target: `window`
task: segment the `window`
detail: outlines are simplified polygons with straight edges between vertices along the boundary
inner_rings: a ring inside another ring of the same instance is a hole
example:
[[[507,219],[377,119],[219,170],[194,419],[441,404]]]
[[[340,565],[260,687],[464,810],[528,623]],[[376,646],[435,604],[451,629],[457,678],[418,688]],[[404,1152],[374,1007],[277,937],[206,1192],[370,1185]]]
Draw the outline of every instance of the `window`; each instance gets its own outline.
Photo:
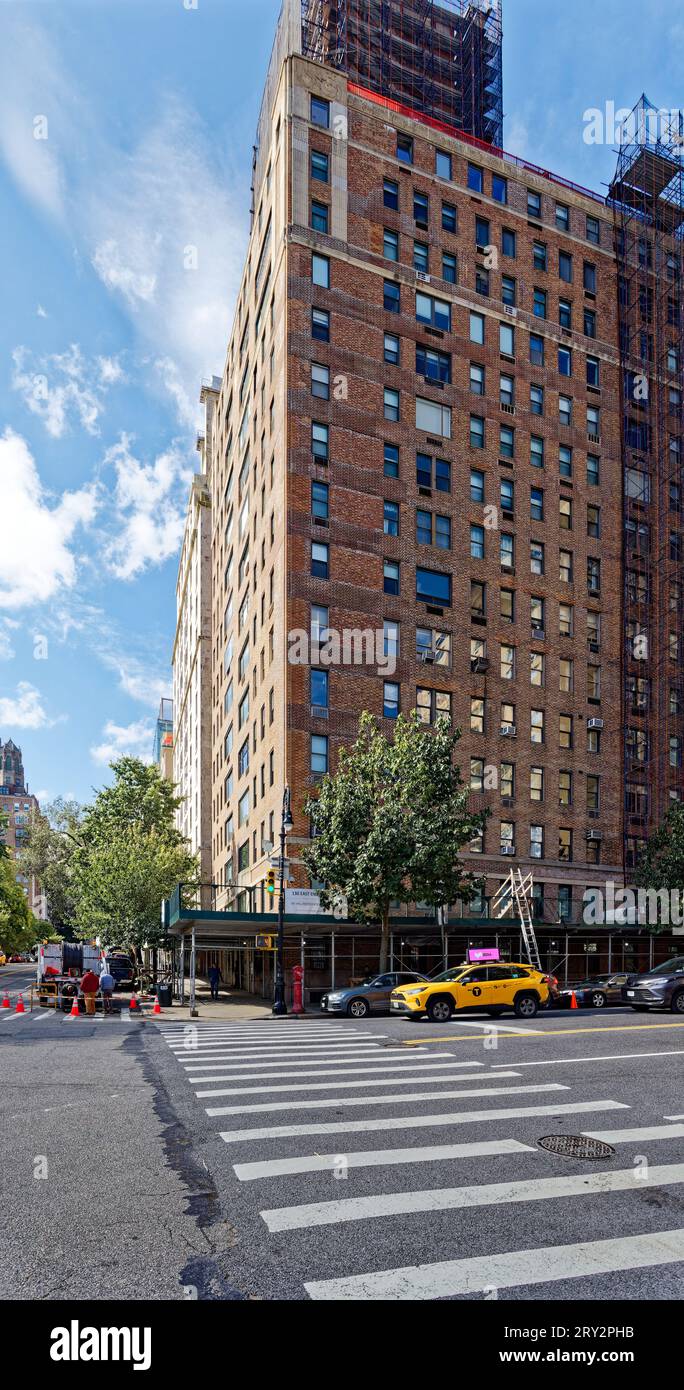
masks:
[[[500,791],[502,798],[513,799],[515,792],[515,765],[510,762],[502,762],[500,766]]]
[[[329,671],[312,668],[310,674],[310,704],[326,710],[329,706]]]
[[[515,346],[514,328],[510,325],[501,323],[499,326],[499,345],[501,353],[508,356],[514,356]]]
[[[312,422],[312,453],[316,461],[323,464],[327,464],[329,457],[329,426],[318,422]]]
[[[238,756],[238,774],[241,778],[249,769],[249,739],[246,739],[239,751]]]
[[[560,714],[559,719],[559,747],[566,749],[572,749],[573,745],[573,719],[571,715]]]
[[[400,361],[400,338],[394,334],[384,333],[384,361],[389,364],[394,365],[399,365]]]
[[[534,289],[533,296],[533,312],[535,317],[546,319],[547,315],[547,294],[545,290],[541,289]]]
[[[600,507],[590,503],[587,507],[587,535],[593,538],[600,538],[601,531],[600,512]]]
[[[502,228],[502,254],[509,258],[515,259],[517,248],[515,231],[507,228]]]
[[[442,279],[448,283],[457,284],[458,275],[457,256],[443,251],[442,260]]]
[[[485,763],[484,759],[478,758],[470,758],[470,791],[482,793],[485,789],[484,782]]]
[[[311,570],[312,576],[327,580],[329,576],[329,547],[327,543],[312,542],[311,553]]]
[[[311,363],[311,391],[312,395],[321,399],[328,400],[330,396],[330,371],[328,367],[315,363]]]
[[[311,150],[311,176],[312,180],[319,181],[327,184],[329,181],[329,159],[328,154],[320,151]]]
[[[597,288],[597,274],[595,265],[585,261],[583,268],[583,282],[585,291],[592,294],[596,294]]]
[[[536,241],[533,244],[533,266],[536,271],[546,272],[548,268],[548,252],[546,244]]]
[[[600,560],[596,558],[588,557],[587,562],[587,581],[589,594],[596,595],[600,594],[601,584],[601,569]]]
[[[573,606],[568,604],[561,603],[559,606],[559,635],[562,637],[573,637]]]
[[[545,549],[543,543],[535,541],[530,541],[530,568],[532,574],[543,575],[545,570]]]
[[[559,663],[559,689],[561,693],[572,693],[574,684],[573,660],[568,658],[560,658]]]
[[[588,356],[586,362],[587,385],[596,388],[600,387],[600,362],[598,358],[592,356]]]
[[[310,756],[310,769],[313,775],[325,775],[328,771],[328,740],[327,736],[317,735],[311,735]]]
[[[383,505],[384,507],[384,535],[395,536],[399,536],[399,504],[391,501],[385,501]]]
[[[486,584],[480,581],[470,580],[470,606],[471,618],[479,619],[485,617],[486,613]]]
[[[515,647],[507,644],[500,644],[500,676],[502,680],[514,680],[515,676]]]
[[[595,704],[599,704],[601,700],[601,667],[594,664],[589,664],[587,670],[587,697],[589,702]],[[646,697],[646,703],[648,706],[648,700]]]
[[[559,254],[559,278],[566,283],[572,283],[573,275],[573,265],[572,256],[568,253],[561,251]]]
[[[327,289],[330,287],[330,263],[328,258],[317,254],[312,254],[312,281],[314,285]]]
[[[418,686],[416,694],[416,707],[418,716],[421,721],[428,724],[434,724],[442,717],[451,717],[451,694]]]
[[[384,476],[396,478],[399,476],[399,449],[396,445],[385,443],[384,448]]]
[[[545,352],[545,344],[544,339],[541,335],[530,333],[530,361],[532,366],[544,366]]]
[[[468,163],[467,180],[467,186],[470,191],[477,193],[483,193],[484,189],[484,177],[483,170],[478,166],[472,163]]]
[[[513,408],[515,401],[515,389],[514,378],[507,375],[500,375],[500,404],[509,409]]]
[[[510,479],[500,479],[500,496],[501,508],[504,516],[510,517],[514,514],[515,495],[514,482]]]
[[[416,292],[416,317],[418,322],[424,323],[443,331],[451,331],[451,307],[450,303],[426,294]]]
[[[571,552],[562,548],[559,553],[559,576],[560,582],[571,584],[573,580],[573,556]]]
[[[416,344],[416,372],[429,379],[443,382],[447,384],[451,384],[451,355],[436,350],[423,347]]]
[[[533,435],[530,439],[530,460],[531,466],[540,469],[544,469],[545,463],[545,446],[543,437]]]
[[[597,321],[596,312],[585,307],[584,312],[584,335],[590,338],[595,339],[597,335]]]
[[[484,503],[484,473],[481,473],[480,468],[471,468],[470,473],[470,498],[471,502]]]
[[[600,409],[597,407],[587,407],[587,424],[588,436],[591,441],[597,443],[600,441]]]
[[[471,558],[478,559],[484,559],[485,534],[484,527],[477,525],[471,525],[470,530],[470,550]]]
[[[483,449],[485,445],[485,422],[482,417],[471,415],[469,432],[470,444],[472,448]]]
[[[427,244],[420,242],[414,241],[413,264],[415,270],[422,274],[427,274],[429,270],[429,248]]]
[[[329,489],[328,484],[314,481],[311,485],[311,511],[313,516],[322,520],[327,520],[329,516]]]
[[[418,227],[427,228],[429,221],[429,199],[427,195],[414,191],[413,202],[413,213],[414,221]]]
[[[559,523],[560,529],[568,530],[572,530],[572,499],[561,497],[559,503]]]
[[[572,305],[571,301],[561,298],[559,301],[559,323],[560,327],[568,330],[572,330]]]
[[[470,313],[469,332],[470,341],[479,345],[484,345],[485,337],[485,317],[476,313]]]
[[[589,485],[598,486],[600,482],[600,457],[593,455],[587,455],[587,482]]]
[[[328,635],[329,613],[328,607],[323,605],[313,604],[310,610],[310,636],[312,644],[320,645],[326,641]]]
[[[502,204],[506,204],[508,200],[508,186],[506,178],[493,172],[492,179],[492,199]]]
[[[515,591],[504,588],[500,588],[500,615],[503,620],[511,623],[515,621]]]
[[[527,196],[527,207],[528,217],[539,219],[541,218],[541,194],[528,189]]]
[[[383,202],[384,206],[392,210],[399,210],[399,186],[396,181],[389,179],[385,179],[383,185]]]
[[[383,623],[383,653],[386,658],[398,659],[399,655],[400,641],[400,633],[399,624],[393,620],[386,620]]]
[[[533,744],[544,744],[544,711],[532,709],[530,713],[530,739]]]
[[[393,561],[384,560],[383,569],[383,587],[384,593],[396,596],[400,594],[400,568],[398,563]]]
[[[425,628],[417,627],[416,632],[416,655],[419,660],[429,664],[441,665],[447,668],[451,667],[451,633]]]
[[[500,433],[499,451],[502,458],[511,459],[514,457],[515,449],[515,432],[513,428],[508,426],[500,426]]]
[[[513,307],[516,305],[516,281],[513,277],[507,276],[502,276],[502,288],[501,295],[502,301],[505,305]]]
[[[435,459],[428,455],[418,452],[416,460],[416,478],[418,487],[435,488],[439,491],[449,492],[451,487],[451,465],[447,460]]]
[[[414,150],[413,139],[406,135],[397,132],[396,156],[399,161],[408,164],[413,164]]]
[[[238,847],[237,863],[238,871],[241,872],[249,868],[249,840],[247,839],[243,844]]]
[[[555,218],[556,226],[559,230],[567,232],[570,230],[570,217],[569,208],[565,205],[557,203],[555,211]]]
[[[545,601],[542,597],[531,596],[530,601],[531,626],[533,634],[537,637],[540,632],[543,636],[545,629]]]
[[[398,683],[390,682],[384,682],[383,687],[383,714],[385,718],[392,719],[397,719],[400,711],[400,687]]]
[[[451,576],[443,573],[417,567],[416,572],[416,600],[439,606],[451,606]]]
[[[543,521],[544,517],[544,493],[542,488],[530,488],[530,518],[534,521]]]
[[[572,848],[572,830],[568,828],[561,828],[559,831],[559,840],[558,859],[564,862],[571,862],[573,857]]]
[[[329,311],[314,308],[312,311],[312,338],[319,341],[330,342],[330,316]]]
[[[436,175],[447,180],[451,180],[452,176],[452,159],[450,154],[440,150],[435,150],[435,171]]]
[[[439,548],[446,549],[451,549],[451,523],[448,517],[436,515],[422,509],[418,509],[416,515],[416,543],[424,545],[434,545]]]
[[[399,258],[399,236],[397,232],[390,229],[385,228],[383,236],[383,253],[386,259],[397,262]]]
[[[327,235],[329,231],[329,210],[328,205],[318,201],[312,201],[311,206],[311,225],[312,229]]]
[[[416,428],[427,432],[432,435],[438,434],[446,438],[451,438],[451,408],[419,397],[416,400]]]
[[[530,800],[537,802],[542,802],[544,798],[544,771],[543,767],[532,766],[530,770]]]
[[[328,129],[330,125],[330,102],[318,96],[312,95],[310,105],[310,114],[311,122],[323,128]]]
[[[250,794],[248,788],[238,802],[238,826],[241,827],[248,822],[250,805]]]
[[[543,826],[537,825],[530,825],[530,848],[529,852],[531,858],[540,859],[544,858],[544,833]]]
[[[515,537],[510,533],[501,532],[500,537],[500,563],[502,570],[514,571],[515,558]]]
[[[587,812],[598,812],[600,809],[600,777],[594,774],[587,774],[586,790]]]
[[[558,351],[558,370],[561,376],[568,377],[572,377],[572,353],[571,349],[559,346]]]
[[[455,234],[457,233],[457,210],[453,205],[442,203],[442,228],[446,231]]]
[[[572,411],[573,405],[572,398],[565,395],[559,395],[559,420],[561,425],[567,427],[571,427],[572,423]]]
[[[400,301],[400,288],[399,284],[393,281],[385,280],[383,284],[383,304],[385,311],[393,313],[400,313],[401,304]]]
[[[490,243],[490,224],[488,219],[480,217],[476,217],[475,222],[475,238],[477,247],[483,249],[487,247]]]
[[[399,391],[392,388],[384,388],[384,418],[389,421],[396,422],[400,420],[400,395]]]
[[[595,245],[600,245],[600,223],[598,219],[588,215],[586,219],[586,240]]]
[[[515,842],[515,826],[513,822],[501,821],[500,826],[500,847],[501,853],[511,854],[514,850]]]
[[[484,734],[485,730],[485,703],[483,699],[473,697],[470,701],[470,726],[471,732],[479,734]]]

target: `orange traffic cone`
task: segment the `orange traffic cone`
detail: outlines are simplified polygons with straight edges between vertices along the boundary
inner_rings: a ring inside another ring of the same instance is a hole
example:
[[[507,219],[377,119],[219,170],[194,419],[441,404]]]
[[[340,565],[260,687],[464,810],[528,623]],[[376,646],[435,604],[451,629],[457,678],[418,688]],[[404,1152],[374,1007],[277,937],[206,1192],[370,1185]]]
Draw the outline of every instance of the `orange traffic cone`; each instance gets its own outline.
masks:
[[[570,1005],[571,1009],[578,1009],[578,1004],[576,996],[574,989],[571,993],[571,1003]]]
[[[159,1001],[158,997],[155,997],[155,1002],[153,1008],[153,1014],[158,1015],[162,1012]]]
[[[130,1012],[134,1012],[139,1011],[140,1007],[135,993],[133,993],[130,1000],[129,1008]]]
[[[2,1002],[2,1006],[1,1004],[2,1009],[10,1009],[11,1005],[10,1004],[10,998],[6,990]]]
[[[15,1010],[16,1013],[23,1014],[25,1011],[22,995],[20,992],[17,1002]]]
[[[74,1017],[79,1017],[79,1010],[78,999],[75,995],[73,1000],[72,1005],[69,1016]]]

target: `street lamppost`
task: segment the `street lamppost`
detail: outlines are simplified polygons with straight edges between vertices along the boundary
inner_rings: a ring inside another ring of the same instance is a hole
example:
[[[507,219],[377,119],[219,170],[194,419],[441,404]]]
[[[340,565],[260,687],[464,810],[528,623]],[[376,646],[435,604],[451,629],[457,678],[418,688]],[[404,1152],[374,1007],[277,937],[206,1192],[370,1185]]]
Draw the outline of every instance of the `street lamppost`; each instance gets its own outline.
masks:
[[[287,1014],[287,1007],[285,1001],[283,957],[284,953],[285,872],[285,849],[286,837],[293,827],[291,811],[289,786],[284,788],[280,835],[280,850],[279,865],[280,881],[275,985],[272,1013],[277,1016]]]

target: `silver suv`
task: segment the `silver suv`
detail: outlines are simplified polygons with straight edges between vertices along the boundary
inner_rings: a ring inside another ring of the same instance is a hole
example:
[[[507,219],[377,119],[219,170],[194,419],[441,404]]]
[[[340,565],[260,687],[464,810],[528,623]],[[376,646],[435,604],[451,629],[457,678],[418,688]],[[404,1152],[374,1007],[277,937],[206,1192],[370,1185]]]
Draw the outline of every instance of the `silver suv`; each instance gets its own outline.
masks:
[[[623,998],[636,1011],[646,1011],[650,1009],[668,1009],[675,1013],[684,1014],[684,956],[679,956],[661,964],[645,974],[629,976],[623,988]]]

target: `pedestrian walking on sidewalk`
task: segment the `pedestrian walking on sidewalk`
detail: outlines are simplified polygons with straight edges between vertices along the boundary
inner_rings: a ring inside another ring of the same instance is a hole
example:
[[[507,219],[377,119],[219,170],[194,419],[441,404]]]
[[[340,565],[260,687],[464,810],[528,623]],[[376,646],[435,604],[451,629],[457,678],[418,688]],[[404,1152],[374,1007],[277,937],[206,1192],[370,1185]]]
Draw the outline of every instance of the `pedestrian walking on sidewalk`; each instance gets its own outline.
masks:
[[[110,973],[105,965],[100,975],[99,986],[103,1001],[103,1012],[107,1014],[112,1012],[112,998],[115,985],[114,977]]]
[[[212,965],[209,970],[208,975],[211,992],[211,1000],[219,1001],[219,985],[222,980],[222,975],[218,965]]]
[[[100,985],[98,977],[90,969],[81,977],[80,985],[85,1001],[85,1009],[86,1015],[93,1016],[96,1011],[96,995]]]

